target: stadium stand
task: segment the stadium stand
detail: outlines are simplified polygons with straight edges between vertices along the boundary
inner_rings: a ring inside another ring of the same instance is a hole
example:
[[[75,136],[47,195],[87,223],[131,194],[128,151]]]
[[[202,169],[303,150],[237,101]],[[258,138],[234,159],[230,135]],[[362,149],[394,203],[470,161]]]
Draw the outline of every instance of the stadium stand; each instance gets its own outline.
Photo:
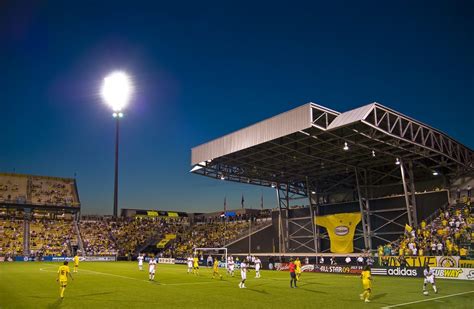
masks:
[[[16,219],[12,217],[2,217],[0,220],[0,256],[7,256],[22,255],[23,251],[23,221]]]
[[[73,229],[73,222],[70,220],[55,220],[42,218],[44,219],[32,219],[30,222],[30,255],[41,256],[47,255],[50,256],[70,256],[72,253],[72,243],[77,241],[77,236]]]
[[[395,242],[387,244],[378,248],[379,256],[389,256],[393,255],[404,256],[426,256],[459,255],[465,258],[472,249],[473,243],[474,215],[469,204],[457,204],[451,205],[444,209],[439,209],[437,212],[433,213],[431,223],[423,220],[417,229],[407,228],[405,235]]]

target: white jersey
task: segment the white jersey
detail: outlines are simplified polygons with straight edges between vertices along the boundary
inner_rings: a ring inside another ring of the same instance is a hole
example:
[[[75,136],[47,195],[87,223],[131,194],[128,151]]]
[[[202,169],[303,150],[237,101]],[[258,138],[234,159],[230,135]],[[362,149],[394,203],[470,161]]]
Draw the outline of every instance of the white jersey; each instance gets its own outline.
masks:
[[[149,272],[151,273],[155,273],[155,270],[157,262],[155,258],[153,258],[149,260]]]
[[[258,271],[260,270],[261,266],[261,260],[258,258],[256,258],[255,261],[255,270]]]
[[[138,266],[139,264],[140,266],[144,264],[143,263],[144,257],[142,256],[138,256],[137,258],[138,262]]]
[[[229,271],[234,271],[234,262],[232,258],[231,257],[228,261],[228,264],[227,264]]]
[[[434,280],[435,278],[433,270],[429,269],[431,270],[427,271],[426,268],[423,273],[425,278],[424,281],[424,283],[429,283],[434,284]]]
[[[192,257],[188,257],[187,260],[187,264],[188,268],[193,268],[193,259]]]
[[[240,265],[241,273],[241,277],[244,281],[246,279],[247,269],[248,266],[247,265],[245,262],[242,262]]]

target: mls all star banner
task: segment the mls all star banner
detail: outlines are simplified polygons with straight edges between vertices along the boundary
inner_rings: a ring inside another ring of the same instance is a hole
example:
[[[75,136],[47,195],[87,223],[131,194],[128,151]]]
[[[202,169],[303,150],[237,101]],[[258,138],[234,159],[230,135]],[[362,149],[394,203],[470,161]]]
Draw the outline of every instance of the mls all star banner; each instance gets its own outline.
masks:
[[[355,230],[357,225],[361,220],[361,213],[339,213],[334,215],[319,216],[315,217],[315,224],[326,228],[330,239],[330,251],[333,253],[351,253],[354,251],[353,246],[353,242]]]

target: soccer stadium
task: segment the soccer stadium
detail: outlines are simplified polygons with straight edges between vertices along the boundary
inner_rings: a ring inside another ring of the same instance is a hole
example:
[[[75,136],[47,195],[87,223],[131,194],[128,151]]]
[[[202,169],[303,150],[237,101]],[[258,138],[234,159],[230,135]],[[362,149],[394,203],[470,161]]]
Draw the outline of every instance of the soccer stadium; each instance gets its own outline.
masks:
[[[245,97],[230,98],[233,93],[255,93],[258,102],[266,83],[277,99],[291,86],[288,67],[283,79],[248,84],[249,72],[233,77],[221,73],[240,69],[216,52],[213,39],[233,48],[240,32],[201,42],[200,27],[211,33],[231,22],[235,8],[227,8],[226,20],[213,24],[214,13],[194,22],[198,8],[174,8],[177,12],[190,11],[179,17],[162,13],[169,7],[153,4],[149,10],[127,6],[122,12],[130,18],[120,30],[110,30],[105,24],[117,25],[116,17],[99,15],[99,8],[79,7],[75,10],[44,5],[6,8],[7,54],[29,58],[13,46],[34,42],[41,51],[43,38],[54,52],[56,39],[65,50],[85,44],[98,44],[74,69],[89,67],[92,55],[108,65],[120,59],[144,74],[113,70],[100,83],[96,99],[113,117],[113,122],[97,125],[94,113],[80,114],[94,105],[82,104],[93,95],[84,95],[85,83],[62,77],[34,79],[48,90],[30,84],[34,98],[44,96],[43,108],[49,111],[63,108],[63,101],[69,102],[67,113],[46,115],[32,105],[18,114],[5,105],[0,169],[0,308],[383,308],[474,308],[474,152],[472,146],[472,106],[443,102],[442,111],[428,105],[382,103],[351,98],[358,90],[347,84],[350,104],[321,104],[295,98],[299,103],[244,104]],[[264,71],[268,79],[276,62],[263,69],[256,64],[273,57],[255,29],[263,32],[268,43],[284,40],[286,46],[310,40],[297,37],[302,31],[290,31],[292,39],[271,40],[272,31],[259,24],[272,22],[262,13],[253,29],[242,30],[252,48],[243,47],[250,55],[254,75]],[[149,43],[157,32],[171,40],[179,36],[170,66],[153,64],[145,50],[166,52],[167,48]],[[172,93],[181,91],[176,102],[193,101],[178,108],[160,106],[159,113],[150,111],[142,101],[172,98]],[[6,102],[23,95],[31,102],[29,91],[16,92],[25,81],[14,74],[5,93]],[[58,57],[37,65],[42,73],[68,63],[72,56]],[[275,15],[299,24],[303,12],[294,15],[286,9]],[[189,52],[187,40],[192,43],[192,67],[179,63]],[[163,29],[153,31],[145,20],[155,20],[157,13]],[[305,66],[314,56],[302,56],[300,74],[313,70]],[[451,112],[469,121],[442,122]],[[68,26],[81,24],[73,32],[78,42],[71,42]],[[163,72],[184,66],[184,75]],[[219,93],[221,80],[228,79],[231,85]],[[113,133],[110,143],[94,138]],[[415,20],[437,14],[423,10]],[[238,24],[252,13],[238,12]],[[282,62],[300,61],[297,53]],[[191,77],[193,72],[222,72]],[[154,96],[151,87],[169,96]],[[113,192],[104,184],[113,177]],[[381,85],[379,95],[393,92]],[[306,75],[313,83],[326,80]],[[363,78],[359,68],[352,80]],[[394,35],[388,22],[382,28]],[[379,91],[367,85],[362,92]],[[218,97],[216,105],[203,102]],[[346,22],[344,32],[356,26]],[[430,88],[433,93],[433,98],[443,91]],[[85,30],[97,26],[95,35]],[[310,27],[313,15],[302,26]],[[138,43],[129,43],[138,32]],[[465,29],[473,23],[462,19]],[[91,24],[82,23],[87,15]],[[46,20],[48,31],[41,30]],[[265,12],[276,9],[263,6]],[[83,88],[71,87],[78,82]],[[450,85],[448,76],[442,82]]]

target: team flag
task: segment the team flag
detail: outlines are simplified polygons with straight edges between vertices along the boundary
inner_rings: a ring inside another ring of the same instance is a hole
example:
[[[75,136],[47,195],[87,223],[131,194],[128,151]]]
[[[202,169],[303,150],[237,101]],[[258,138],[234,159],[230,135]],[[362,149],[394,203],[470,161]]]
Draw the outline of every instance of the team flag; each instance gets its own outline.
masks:
[[[244,196],[242,193],[241,204],[241,208],[244,209]]]

